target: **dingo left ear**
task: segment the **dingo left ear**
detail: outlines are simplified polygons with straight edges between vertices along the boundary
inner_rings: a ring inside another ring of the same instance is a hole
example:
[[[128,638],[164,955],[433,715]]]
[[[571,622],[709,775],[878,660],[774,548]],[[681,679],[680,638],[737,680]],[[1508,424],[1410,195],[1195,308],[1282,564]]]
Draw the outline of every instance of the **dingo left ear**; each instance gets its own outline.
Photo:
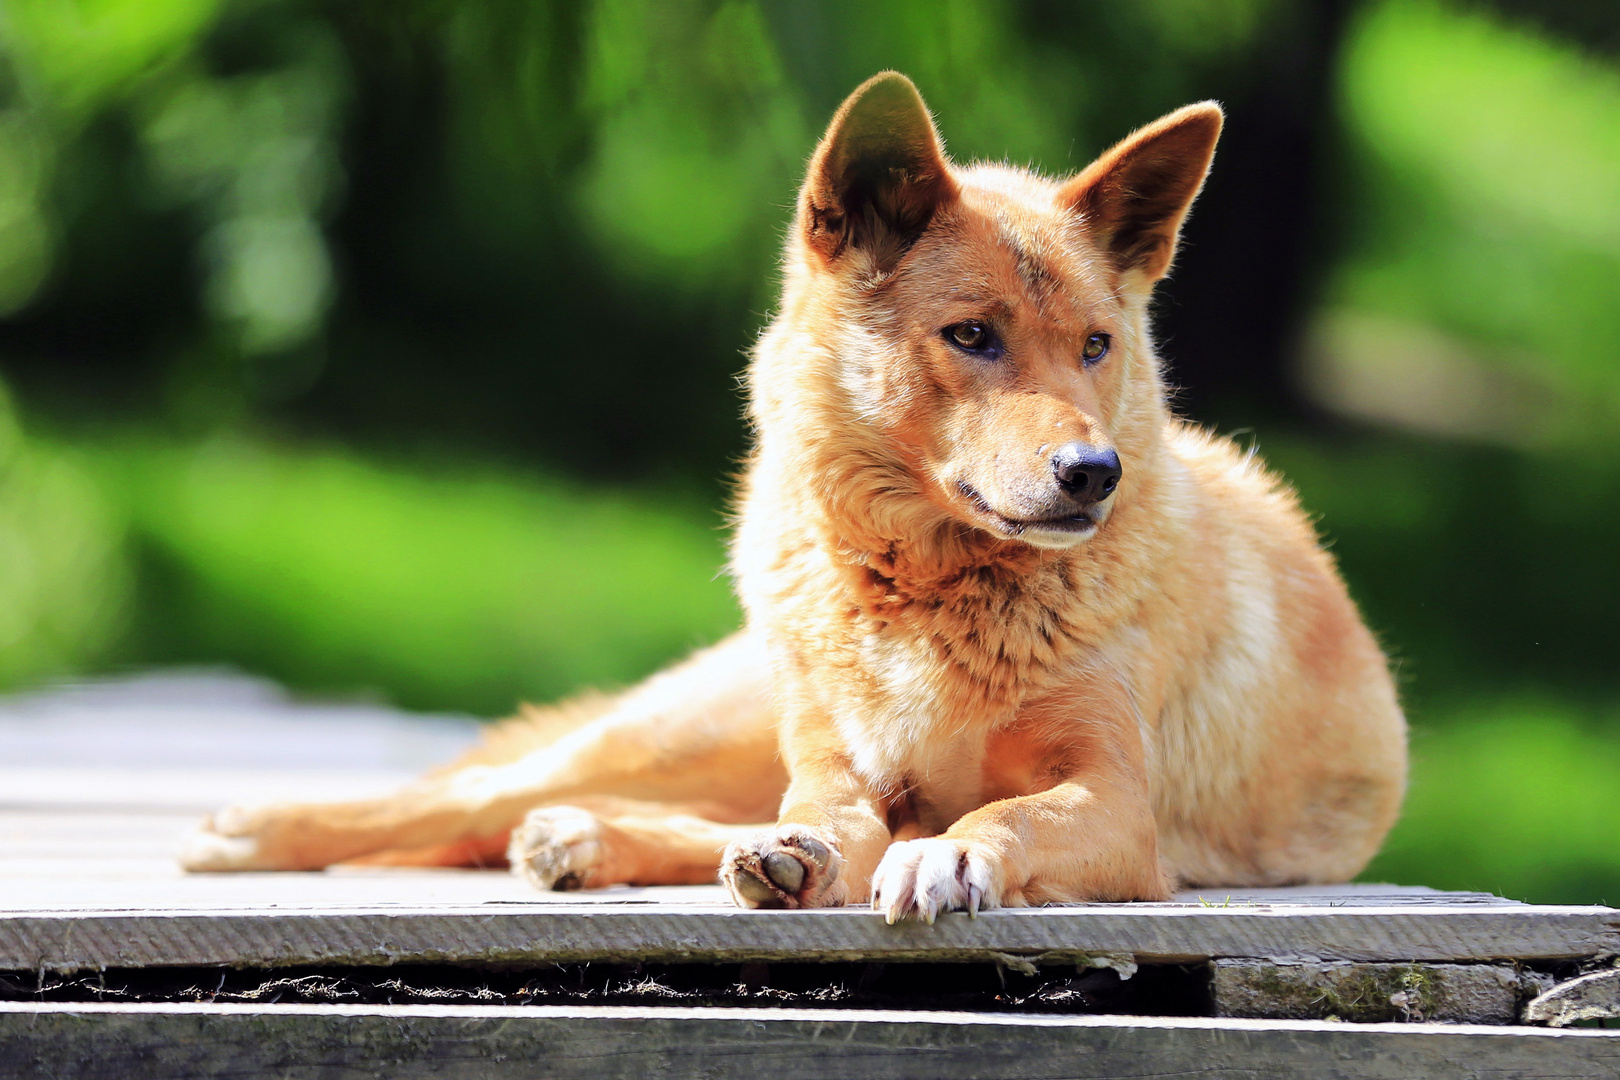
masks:
[[[1121,272],[1140,271],[1150,283],[1165,276],[1173,259],[1180,227],[1206,176],[1223,122],[1223,111],[1212,101],[1181,108],[1128,136],[1064,185],[1059,198],[1080,213]]]
[[[831,262],[852,248],[868,251],[883,269],[892,266],[929,223],[940,204],[957,193],[939,137],[917,88],[905,76],[893,71],[878,74],[855,90],[839,109],[812,158],[801,197],[799,228],[809,246]]]

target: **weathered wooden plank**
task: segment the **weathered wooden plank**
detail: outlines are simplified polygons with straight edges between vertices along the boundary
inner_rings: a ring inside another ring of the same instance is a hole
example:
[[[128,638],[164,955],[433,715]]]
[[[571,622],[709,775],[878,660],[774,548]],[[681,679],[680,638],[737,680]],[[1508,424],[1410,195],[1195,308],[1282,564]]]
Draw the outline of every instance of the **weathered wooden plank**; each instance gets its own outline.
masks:
[[[1320,963],[1282,965],[1257,960],[1216,960],[1211,987],[1216,1016],[1276,1019],[1336,1019],[1359,1022],[1418,1020],[1488,1024],[1513,1024],[1525,987],[1514,964],[1444,964]]]
[[[1528,1003],[1524,1017],[1526,1021],[1560,1027],[1586,1020],[1605,1020],[1620,1017],[1620,968],[1591,973],[1555,986]]]
[[[1620,1075],[1620,1032],[1455,1026],[1128,1017],[1079,1017],[833,1010],[541,1007],[106,1005],[0,1005],[0,1078],[7,1080],[124,1080],[264,1076],[294,1080],[370,1076],[448,1080],[671,1080],[682,1077],[794,1080],[896,1080],[1140,1078],[1202,1080],[1398,1080],[1500,1080],[1505,1077],[1606,1078]]]
[[[1289,961],[1411,961],[1556,960],[1620,954],[1620,911],[1607,908],[1507,906],[1351,907],[1257,906],[1216,908],[1181,905],[1103,905],[994,911],[973,919],[956,913],[931,926],[912,923],[889,926],[871,912],[846,909],[791,912],[633,904],[550,904],[431,908],[87,912],[0,914],[0,969],[61,971],[154,965],[317,966],[458,962],[533,963],[572,960],[637,960],[679,962],[910,960],[985,960],[1008,954],[1067,962],[1113,953],[1149,963],[1244,957]]]

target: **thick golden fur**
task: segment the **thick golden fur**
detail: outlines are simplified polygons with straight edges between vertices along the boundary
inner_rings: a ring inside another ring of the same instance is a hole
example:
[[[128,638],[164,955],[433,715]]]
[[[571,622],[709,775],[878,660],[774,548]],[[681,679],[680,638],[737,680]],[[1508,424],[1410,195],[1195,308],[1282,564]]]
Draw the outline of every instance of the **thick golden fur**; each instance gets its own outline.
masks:
[[[510,860],[540,886],[722,880],[742,905],[792,907],[871,901],[892,919],[1055,900],[1160,898],[1176,883],[1235,886],[1347,880],[1365,866],[1395,818],[1405,782],[1404,724],[1384,660],[1292,494],[1251,457],[1173,416],[1149,331],[1148,304],[1211,159],[1222,116],[1212,104],[1189,106],[1137,132],[1076,177],[1058,183],[1003,165],[952,165],[912,84],[892,72],[872,79],[844,104],[812,160],[786,254],[782,309],[754,352],[747,379],[757,439],[743,482],[732,566],[748,618],[744,631],[627,694],[497,730],[486,750],[387,799],[329,806],[282,806],[217,814],[185,856],[193,869],[302,868],[361,858],[435,863]],[[1054,479],[1054,447],[1118,452],[1118,488],[1083,501]],[[996,347],[964,352],[950,332],[963,324],[989,330]]]

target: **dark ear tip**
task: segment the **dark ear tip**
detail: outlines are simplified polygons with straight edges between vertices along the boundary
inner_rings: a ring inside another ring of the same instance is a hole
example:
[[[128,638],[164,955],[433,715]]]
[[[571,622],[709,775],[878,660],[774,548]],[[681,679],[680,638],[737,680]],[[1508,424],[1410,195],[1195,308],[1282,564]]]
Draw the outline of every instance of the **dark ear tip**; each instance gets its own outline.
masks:
[[[849,95],[840,111],[847,118],[915,113],[926,114],[926,106],[914,83],[905,75],[892,70],[879,73],[866,80]]]
[[[884,71],[863,82],[841,105],[813,157],[801,197],[805,234],[811,246],[831,259],[850,245],[890,251],[886,258],[901,252],[926,227],[938,205],[955,192],[943,147],[923,99],[913,83],[900,72]]]
[[[889,69],[877,73],[858,86],[849,96],[849,101],[859,100],[874,92],[881,92],[887,95],[919,95],[914,83],[905,75],[899,71]]]

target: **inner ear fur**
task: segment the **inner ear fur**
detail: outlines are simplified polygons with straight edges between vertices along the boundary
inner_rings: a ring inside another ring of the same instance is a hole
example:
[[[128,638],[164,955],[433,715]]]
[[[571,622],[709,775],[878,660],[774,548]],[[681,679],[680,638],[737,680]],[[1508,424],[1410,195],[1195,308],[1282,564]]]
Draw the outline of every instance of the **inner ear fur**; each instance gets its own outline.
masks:
[[[840,107],[813,156],[800,201],[800,231],[809,247],[831,262],[853,249],[869,252],[882,264],[896,261],[929,224],[938,208],[958,193],[941,141],[919,92],[906,76],[890,71],[874,76],[854,91]]]
[[[1136,131],[1109,150],[1063,186],[1059,197],[1082,216],[1119,271],[1141,273],[1152,283],[1167,274],[1175,253],[1179,230],[1207,174],[1224,118],[1221,108],[1212,101],[1185,106]]]

